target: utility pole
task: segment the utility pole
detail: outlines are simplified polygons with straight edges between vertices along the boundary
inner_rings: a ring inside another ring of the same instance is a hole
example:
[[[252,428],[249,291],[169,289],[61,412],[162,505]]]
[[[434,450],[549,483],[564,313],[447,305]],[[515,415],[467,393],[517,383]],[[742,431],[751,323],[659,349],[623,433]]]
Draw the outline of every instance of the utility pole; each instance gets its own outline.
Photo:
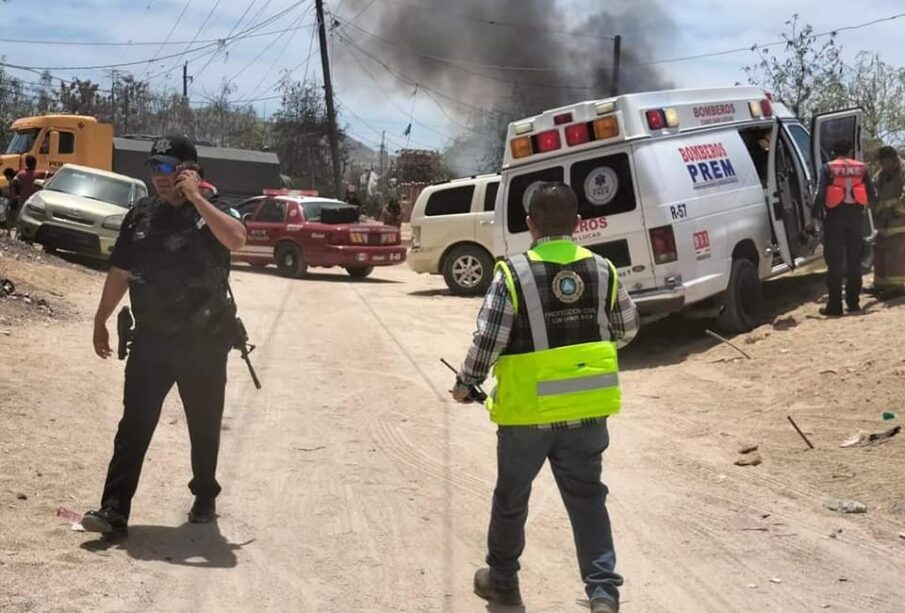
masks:
[[[188,75],[187,70],[188,64],[186,60],[183,67],[183,78],[182,76],[183,84],[183,98],[186,99],[188,98],[188,84],[194,79]]]
[[[385,168],[386,147],[385,149],[385,131],[386,130],[382,131],[382,136],[379,154],[379,159],[380,179],[382,182]]]
[[[328,136],[331,152],[335,190],[335,197],[342,198],[340,165],[335,112],[331,79],[323,5],[323,0],[315,0],[316,13],[319,33],[320,53],[322,64],[324,83],[326,108],[328,116]]]
[[[617,96],[619,92],[619,78],[621,59],[621,42],[622,40],[621,35],[616,35],[614,39],[614,54],[612,76],[611,89],[610,96],[613,97]]]

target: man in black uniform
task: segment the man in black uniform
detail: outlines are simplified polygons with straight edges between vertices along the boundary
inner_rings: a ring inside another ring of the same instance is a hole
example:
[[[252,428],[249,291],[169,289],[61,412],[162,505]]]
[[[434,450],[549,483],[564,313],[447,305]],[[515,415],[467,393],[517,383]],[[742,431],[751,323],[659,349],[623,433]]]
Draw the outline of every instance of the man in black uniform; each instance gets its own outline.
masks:
[[[148,163],[157,195],[142,199],[127,213],[110,259],[110,266],[95,319],[93,341],[96,354],[105,359],[112,354],[106,323],[128,289],[136,326],[125,375],[124,413],[118,429],[99,510],[86,513],[81,524],[88,531],[124,534],[145,455],[167,394],[176,383],[183,403],[191,442],[192,480],[188,486],[196,498],[188,517],[192,522],[207,522],[215,518],[215,499],[221,489],[215,478],[225,392],[227,355],[233,339],[235,308],[227,292],[231,250],[243,248],[247,234],[234,209],[208,201],[200,190],[200,176],[185,167],[198,161],[194,144],[179,135],[155,140]]]

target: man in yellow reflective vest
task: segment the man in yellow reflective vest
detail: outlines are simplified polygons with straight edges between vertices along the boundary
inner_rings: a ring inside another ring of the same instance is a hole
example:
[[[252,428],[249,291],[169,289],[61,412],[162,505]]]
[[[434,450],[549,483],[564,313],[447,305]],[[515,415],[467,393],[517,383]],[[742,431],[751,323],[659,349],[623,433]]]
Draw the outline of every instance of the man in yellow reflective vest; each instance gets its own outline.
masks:
[[[820,314],[829,317],[843,316],[843,280],[845,287],[845,301],[849,312],[859,312],[862,283],[861,261],[864,248],[863,240],[866,207],[873,202],[874,195],[870,174],[863,163],[851,157],[853,147],[850,141],[840,140],[833,145],[833,159],[822,167],[814,208],[813,217],[824,219],[824,256],[827,266],[828,303],[820,309]]]
[[[498,425],[498,476],[494,492],[488,539],[487,567],[478,570],[474,579],[475,594],[499,605],[521,605],[518,577],[519,559],[525,545],[525,525],[532,482],[548,458],[572,524],[580,570],[593,613],[617,613],[622,577],[614,571],[616,561],[609,517],[605,505],[608,490],[601,480],[602,453],[608,446],[607,418],[621,410],[617,349],[633,339],[639,327],[636,308],[610,262],[571,241],[579,220],[576,193],[563,183],[547,183],[539,187],[529,202],[527,224],[535,243],[528,252],[499,262],[478,317],[477,332],[451,393],[458,402],[467,402],[473,387],[484,381],[492,364],[498,385],[486,403],[492,421]]]
[[[900,296],[905,292],[905,163],[893,147],[885,146],[879,150],[878,156],[881,169],[874,178],[877,194],[877,202],[872,210],[878,236],[874,248],[874,286],[869,291],[882,300]]]

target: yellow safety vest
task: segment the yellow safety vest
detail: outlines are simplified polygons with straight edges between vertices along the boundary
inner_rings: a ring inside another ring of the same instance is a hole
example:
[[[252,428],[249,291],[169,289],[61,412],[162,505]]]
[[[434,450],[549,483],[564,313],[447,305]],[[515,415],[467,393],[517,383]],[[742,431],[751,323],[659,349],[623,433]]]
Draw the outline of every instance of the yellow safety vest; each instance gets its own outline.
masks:
[[[542,244],[528,252],[497,264],[497,270],[503,273],[517,317],[527,317],[534,348],[533,352],[501,355],[494,368],[497,386],[486,402],[492,421],[500,425],[539,425],[609,416],[620,412],[621,404],[616,343],[611,342],[607,314],[615,308],[618,294],[618,276],[615,268],[610,262],[567,240]],[[565,267],[589,258],[594,259],[598,277],[597,322],[601,339],[549,349],[545,313],[531,262],[547,262]],[[527,312],[518,313],[519,295],[520,291]]]

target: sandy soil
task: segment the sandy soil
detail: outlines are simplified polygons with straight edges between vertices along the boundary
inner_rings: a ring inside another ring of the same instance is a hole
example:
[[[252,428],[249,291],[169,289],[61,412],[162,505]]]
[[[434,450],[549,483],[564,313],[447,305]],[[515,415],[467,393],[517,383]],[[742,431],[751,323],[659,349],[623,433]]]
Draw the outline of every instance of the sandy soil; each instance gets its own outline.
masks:
[[[0,611],[463,611],[488,610],[471,592],[471,576],[482,560],[495,466],[495,434],[482,409],[447,402],[450,375],[438,358],[459,362],[468,344],[479,300],[450,297],[439,279],[416,275],[403,267],[381,270],[364,283],[328,271],[295,281],[237,266],[234,287],[257,351],[252,354],[265,388],[256,392],[236,354],[231,360],[220,474],[219,522],[201,526],[186,524],[190,472],[185,420],[176,394],[169,398],[149,454],[134,506],[130,538],[117,546],[76,531],[54,514],[59,506],[79,512],[96,507],[121,407],[122,362],[97,360],[90,349],[90,317],[104,277],[98,272],[55,260],[0,257],[0,275],[47,299],[56,314],[21,313],[0,300],[0,378]],[[705,335],[706,322],[664,321],[651,325],[623,357],[626,407],[611,423],[612,446],[604,458],[621,572],[626,576],[622,610],[632,613],[855,611],[899,613],[905,606],[905,433],[873,448],[840,449],[840,442],[859,429],[875,433],[903,421],[905,369],[903,305],[871,305],[864,315],[831,322],[815,318],[821,278],[813,273],[775,280],[768,287],[771,316],[792,317],[795,323],[763,327],[733,340],[751,359]],[[548,470],[535,484],[521,581],[528,612],[580,611],[584,605],[568,521]],[[854,498],[868,506],[865,515],[841,515],[824,508],[830,497]],[[757,444],[763,463],[752,467],[734,466],[740,443]],[[810,451],[786,420],[791,415],[817,448]],[[883,411],[896,412],[897,420],[882,421]]]

